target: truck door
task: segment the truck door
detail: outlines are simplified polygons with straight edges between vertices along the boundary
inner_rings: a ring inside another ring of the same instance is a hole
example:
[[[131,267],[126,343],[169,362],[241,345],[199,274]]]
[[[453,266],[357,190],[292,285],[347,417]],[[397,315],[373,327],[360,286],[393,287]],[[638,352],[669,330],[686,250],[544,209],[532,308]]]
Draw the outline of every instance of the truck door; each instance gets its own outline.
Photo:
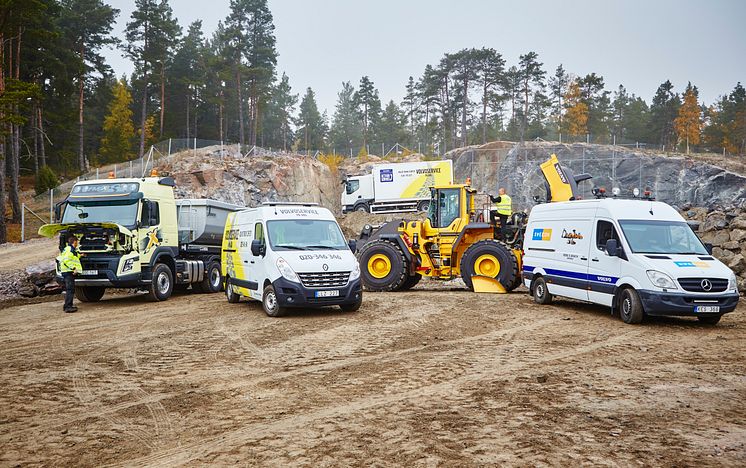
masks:
[[[264,231],[263,222],[260,220],[256,220],[253,226],[253,237],[252,241],[259,241],[263,246],[262,250],[256,254],[252,252],[251,245],[245,250],[247,258],[248,264],[245,263],[247,280],[251,284],[250,293],[251,297],[260,300],[262,299],[263,287],[264,281],[266,277],[266,270],[265,263],[267,248],[267,244]]]
[[[606,242],[610,239],[615,239],[621,247],[621,242],[616,228],[611,220],[599,218],[596,222],[594,230],[593,239],[589,254],[588,279],[588,293],[590,301],[601,305],[611,306],[616,282],[620,276],[622,258],[607,255],[605,250]]]

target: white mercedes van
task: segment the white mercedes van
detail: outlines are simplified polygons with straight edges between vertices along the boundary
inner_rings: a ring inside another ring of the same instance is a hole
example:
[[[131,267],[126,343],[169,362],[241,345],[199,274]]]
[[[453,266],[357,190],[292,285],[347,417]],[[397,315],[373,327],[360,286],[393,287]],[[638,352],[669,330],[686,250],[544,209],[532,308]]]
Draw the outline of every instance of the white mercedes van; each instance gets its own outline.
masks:
[[[361,305],[363,296],[358,262],[354,254],[355,241],[346,242],[336,219],[328,209],[313,204],[267,203],[259,207],[245,209],[228,215],[226,222],[222,248],[222,265],[227,301],[234,303],[245,297],[260,300],[267,315],[274,317],[283,316],[289,308],[310,308],[336,305],[347,311],[357,311]]]
[[[678,212],[665,203],[648,200],[632,199],[602,198],[541,204],[534,207],[530,214],[524,241],[523,276],[525,284],[537,303],[549,304],[554,294],[612,307],[626,323],[639,323],[645,315],[664,315],[695,316],[704,323],[716,324],[723,314],[734,310],[739,300],[735,273],[712,256],[709,251]]]

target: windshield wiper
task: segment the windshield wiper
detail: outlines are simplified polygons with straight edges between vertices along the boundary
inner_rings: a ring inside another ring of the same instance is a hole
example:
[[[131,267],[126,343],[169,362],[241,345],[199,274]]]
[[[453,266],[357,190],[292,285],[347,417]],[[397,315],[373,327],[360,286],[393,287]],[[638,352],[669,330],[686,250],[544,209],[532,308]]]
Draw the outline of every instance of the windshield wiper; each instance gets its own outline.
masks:
[[[324,249],[339,250],[337,247],[325,245],[308,245],[307,244],[306,249]]]
[[[275,248],[281,248],[297,250],[308,250],[304,247],[286,244],[278,244],[280,245],[276,245]]]

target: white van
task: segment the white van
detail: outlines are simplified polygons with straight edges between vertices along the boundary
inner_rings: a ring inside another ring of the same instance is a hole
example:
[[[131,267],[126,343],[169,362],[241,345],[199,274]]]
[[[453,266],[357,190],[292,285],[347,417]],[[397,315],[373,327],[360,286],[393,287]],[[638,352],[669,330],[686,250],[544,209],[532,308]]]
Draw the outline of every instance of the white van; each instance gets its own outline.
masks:
[[[715,324],[723,314],[734,310],[739,300],[735,273],[709,254],[710,248],[705,246],[678,212],[665,203],[647,200],[603,198],[542,204],[534,207],[530,214],[524,241],[523,276],[525,284],[537,303],[548,304],[554,294],[612,307],[626,323],[639,323],[645,315],[666,315],[695,316],[704,323]]]
[[[312,204],[267,203],[259,207],[246,209],[228,215],[226,222],[222,248],[222,264],[227,300],[233,304],[244,297],[260,300],[267,315],[274,317],[283,316],[289,308],[308,308],[337,305],[345,311],[357,311],[361,305],[363,296],[359,265],[354,253],[355,241],[346,242],[338,224],[329,209]]]

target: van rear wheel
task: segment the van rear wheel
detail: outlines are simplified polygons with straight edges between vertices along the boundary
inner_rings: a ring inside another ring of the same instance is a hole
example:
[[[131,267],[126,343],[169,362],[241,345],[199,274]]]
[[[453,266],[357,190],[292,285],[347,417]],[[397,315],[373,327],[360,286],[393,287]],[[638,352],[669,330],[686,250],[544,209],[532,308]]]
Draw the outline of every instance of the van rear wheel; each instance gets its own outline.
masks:
[[[638,324],[643,321],[644,314],[643,307],[639,296],[635,290],[631,288],[625,288],[620,295],[619,306],[620,316],[623,321],[628,324]]]
[[[543,277],[539,277],[533,281],[532,289],[533,291],[533,297],[535,302],[542,305],[546,305],[551,304],[553,300],[553,296],[549,293],[545,279]]]

